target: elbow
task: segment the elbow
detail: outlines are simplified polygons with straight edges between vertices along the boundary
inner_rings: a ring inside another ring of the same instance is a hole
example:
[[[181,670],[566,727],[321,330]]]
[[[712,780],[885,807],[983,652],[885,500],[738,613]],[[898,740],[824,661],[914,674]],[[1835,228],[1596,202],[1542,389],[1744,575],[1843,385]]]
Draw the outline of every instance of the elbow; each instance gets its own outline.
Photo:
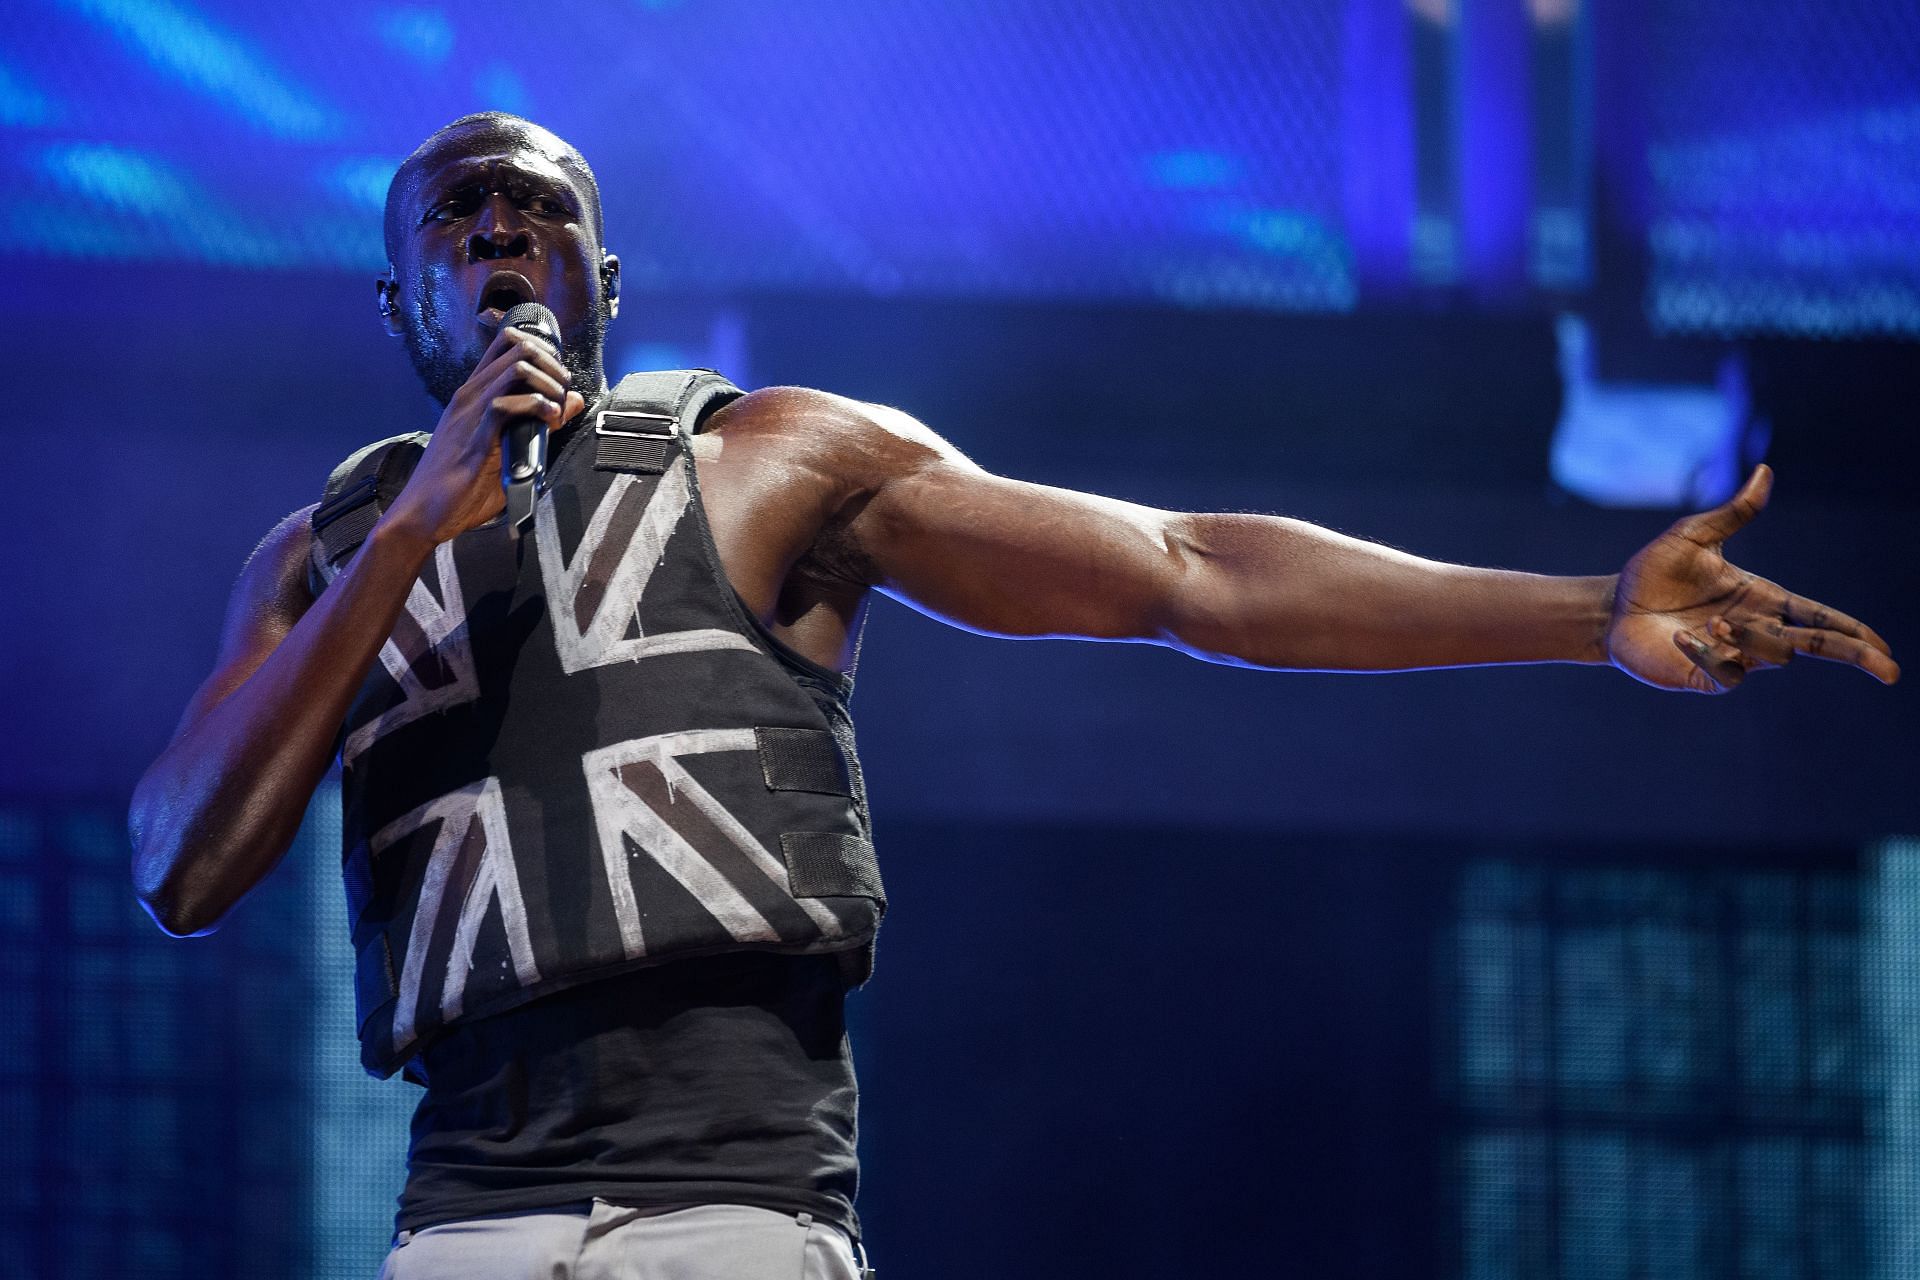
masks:
[[[1277,664],[1263,654],[1251,638],[1242,634],[1219,612],[1190,604],[1171,613],[1158,632],[1155,643],[1209,663],[1237,666],[1270,667]]]
[[[137,900],[159,928],[170,936],[181,938],[211,933],[223,915],[181,883],[178,857],[151,838],[137,807],[129,816],[129,833],[132,845],[132,886]]]
[[[151,884],[144,882],[136,863],[134,887],[137,900],[159,928],[170,937],[183,938],[208,934],[218,926],[222,913],[180,891],[178,887],[165,883]]]
[[[181,938],[200,936],[213,932],[219,922],[219,916],[196,907],[176,896],[163,891],[155,892],[137,888],[136,893],[142,906],[160,929],[170,937]]]
[[[212,931],[206,928],[196,929],[191,921],[154,899],[141,897],[141,903],[160,930],[170,937],[178,939],[188,938]]]

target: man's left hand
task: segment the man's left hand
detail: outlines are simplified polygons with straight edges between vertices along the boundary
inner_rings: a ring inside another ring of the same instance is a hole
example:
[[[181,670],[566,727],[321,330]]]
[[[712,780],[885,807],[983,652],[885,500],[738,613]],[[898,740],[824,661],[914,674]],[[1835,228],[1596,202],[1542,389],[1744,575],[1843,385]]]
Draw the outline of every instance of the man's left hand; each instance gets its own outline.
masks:
[[[1639,680],[1657,687],[1715,694],[1731,691],[1752,670],[1785,665],[1796,653],[1852,665],[1891,685],[1900,674],[1887,643],[1870,628],[1837,610],[1796,595],[1727,562],[1721,545],[1765,507],[1772,485],[1771,469],[1760,465],[1735,497],[1718,508],[1682,519],[1635,555],[1620,574],[1605,642],[1608,659]]]

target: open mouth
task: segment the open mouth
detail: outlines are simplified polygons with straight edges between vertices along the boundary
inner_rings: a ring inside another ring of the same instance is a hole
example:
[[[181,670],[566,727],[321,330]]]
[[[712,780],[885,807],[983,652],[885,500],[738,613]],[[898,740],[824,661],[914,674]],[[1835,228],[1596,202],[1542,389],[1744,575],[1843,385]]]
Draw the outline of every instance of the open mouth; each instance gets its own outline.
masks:
[[[481,287],[476,317],[481,326],[488,329],[497,329],[506,312],[514,306],[527,302],[537,301],[536,293],[530,281],[519,272],[502,269],[492,273]]]

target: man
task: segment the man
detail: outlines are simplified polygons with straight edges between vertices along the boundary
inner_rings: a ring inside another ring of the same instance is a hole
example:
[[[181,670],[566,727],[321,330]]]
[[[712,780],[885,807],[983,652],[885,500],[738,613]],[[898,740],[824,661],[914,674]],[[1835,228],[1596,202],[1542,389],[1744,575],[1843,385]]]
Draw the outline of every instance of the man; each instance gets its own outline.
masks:
[[[235,588],[217,664],[133,798],[134,882],[157,922],[174,935],[207,932],[282,856],[337,749],[345,767],[363,1047],[370,1067],[424,1081],[390,1273],[404,1276],[854,1274],[854,1087],[840,1010],[846,988],[864,978],[882,901],[843,703],[867,594],[876,587],[955,624],[990,633],[1152,641],[1213,661],[1271,668],[1374,670],[1541,661],[1610,663],[1655,686],[1714,693],[1803,652],[1897,679],[1887,645],[1861,623],[1728,565],[1719,547],[1766,503],[1765,468],[1726,506],[1676,523],[1612,577],[1556,578],[1432,563],[1281,517],[1172,514],[988,475],[906,414],[813,391],[779,387],[734,398],[710,381],[687,380],[666,414],[631,413],[603,376],[603,331],[619,310],[619,261],[604,250],[597,184],[577,151],[529,121],[487,113],[442,128],[401,165],[388,194],[381,310],[444,411],[425,445],[394,443],[345,468],[327,504],[290,515],[257,548]],[[552,485],[524,535],[501,522],[500,437],[506,423],[532,415],[553,429]],[[562,351],[500,323],[508,307],[538,299],[558,316]]]

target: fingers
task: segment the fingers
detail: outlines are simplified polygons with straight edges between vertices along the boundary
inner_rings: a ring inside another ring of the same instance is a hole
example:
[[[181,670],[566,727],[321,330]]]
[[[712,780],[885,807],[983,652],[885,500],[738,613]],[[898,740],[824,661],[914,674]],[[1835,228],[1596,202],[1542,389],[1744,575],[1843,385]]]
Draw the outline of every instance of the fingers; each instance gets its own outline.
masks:
[[[550,377],[562,383],[570,383],[573,375],[559,359],[557,353],[543,340],[536,336],[517,329],[503,329],[488,348],[475,372],[469,380],[469,385],[488,386],[506,369],[523,362],[538,368]]]
[[[1788,594],[1785,598],[1782,610],[1787,620],[1798,625],[1818,630],[1831,630],[1862,640],[1890,658],[1891,652],[1890,646],[1870,628],[1842,612],[1814,601]]]
[[[1858,637],[1831,630],[1793,626],[1781,626],[1778,633],[1791,647],[1792,652],[1853,666],[1868,673],[1885,684],[1892,684],[1899,678],[1900,668],[1889,655]]]
[[[550,428],[556,428],[563,423],[561,403],[546,396],[532,393],[496,396],[490,403],[491,412],[501,419],[518,419],[528,417],[539,417],[546,421]]]
[[[556,377],[546,370],[527,360],[518,360],[499,371],[488,388],[491,398],[507,394],[514,388],[520,388],[540,394],[556,402],[563,401],[567,393],[564,380]]]
[[[1834,629],[1796,626],[1776,620],[1755,624],[1734,624],[1723,618],[1715,618],[1708,627],[1715,644],[1716,657],[1725,658],[1722,649],[1730,650],[1746,668],[1782,666],[1797,654],[1853,665],[1887,684],[1896,682],[1901,672],[1889,654],[1860,637]]]
[[[503,327],[497,333],[483,355],[481,363],[486,364],[516,346],[554,355],[554,348],[542,337],[519,328]]]
[[[512,418],[536,415],[547,421],[550,428],[557,429],[585,409],[585,401],[581,394],[566,388],[547,374],[524,361],[520,361],[502,371],[492,387],[489,408],[495,418]]]
[[[1709,621],[1708,632],[1712,639],[1735,649],[1748,667],[1775,667],[1785,665],[1794,656],[1791,644],[1784,636],[1784,623],[1775,618],[1758,623],[1735,623],[1723,617],[1715,617]]]
[[[1745,676],[1747,670],[1740,659],[1739,651],[1731,646],[1710,644],[1690,631],[1680,630],[1673,634],[1674,644],[1694,664],[1687,677],[1687,687],[1692,691],[1710,694],[1725,693],[1738,686]]]
[[[1703,544],[1719,543],[1729,538],[1743,527],[1766,506],[1772,487],[1772,473],[1770,468],[1763,464],[1756,467],[1744,485],[1729,501],[1714,509],[1685,518],[1673,530],[1689,540]]]
[[[506,330],[488,350],[495,353],[476,373],[469,386],[478,386],[489,417],[497,424],[504,419],[539,416],[552,428],[558,428],[584,407],[583,397],[567,388],[574,375],[562,365],[547,344],[535,336],[516,330]]]

